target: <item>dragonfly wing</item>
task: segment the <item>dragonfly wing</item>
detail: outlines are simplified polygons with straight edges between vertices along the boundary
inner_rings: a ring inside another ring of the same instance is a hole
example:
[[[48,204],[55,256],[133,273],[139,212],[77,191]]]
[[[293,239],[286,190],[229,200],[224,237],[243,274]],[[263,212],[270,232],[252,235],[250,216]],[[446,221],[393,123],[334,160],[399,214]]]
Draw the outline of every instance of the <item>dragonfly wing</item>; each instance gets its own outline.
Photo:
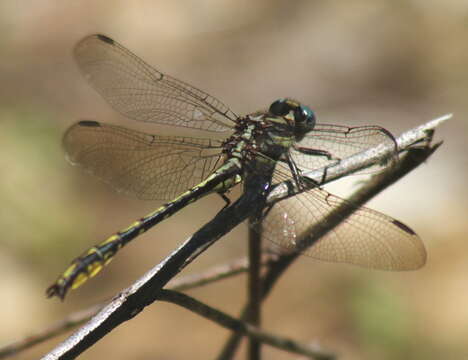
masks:
[[[220,144],[214,140],[185,137],[152,135],[117,126],[100,123],[93,121],[80,121],[69,128],[64,135],[63,144],[69,160],[73,164],[81,166],[89,172],[108,183],[118,191],[135,195],[142,199],[171,199],[202,181],[219,165],[222,160],[220,153]]]
[[[384,270],[409,270],[416,269],[424,265],[426,260],[426,251],[420,238],[408,227],[397,220],[373,210],[363,207],[357,208],[347,201],[317,188],[277,202],[267,214],[264,220],[262,233],[263,237],[287,249],[300,252],[319,260],[348,263],[365,267]],[[309,247],[302,245],[314,235],[324,235]],[[322,224],[340,223],[332,230],[326,233]]]
[[[397,160],[398,156],[396,141],[390,132],[383,128],[378,126],[368,126],[350,127],[338,125],[326,124],[316,124],[315,128],[302,140],[296,144],[298,148],[318,149],[321,150],[326,149],[332,157],[331,160],[324,156],[312,155],[306,154],[291,148],[291,156],[299,168],[306,170],[312,170],[326,166],[335,163],[340,160],[380,144],[394,149],[394,156],[389,161]],[[377,172],[389,165],[388,163],[377,164],[360,172],[360,174]]]
[[[119,112],[132,119],[140,121],[179,126],[217,132],[231,129],[237,117],[229,108],[220,101],[204,92],[181,81],[160,72],[149,65],[118,43],[103,35],[93,35],[85,38],[78,43],[74,50],[76,60],[82,72],[91,85]]]

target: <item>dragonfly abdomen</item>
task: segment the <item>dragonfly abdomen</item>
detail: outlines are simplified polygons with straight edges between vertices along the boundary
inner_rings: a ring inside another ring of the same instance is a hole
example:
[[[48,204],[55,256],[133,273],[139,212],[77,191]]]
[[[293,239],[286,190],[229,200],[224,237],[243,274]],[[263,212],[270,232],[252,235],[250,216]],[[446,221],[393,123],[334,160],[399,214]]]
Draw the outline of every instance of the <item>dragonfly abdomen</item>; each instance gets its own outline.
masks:
[[[118,251],[133,239],[167,218],[191,203],[212,192],[224,192],[239,182],[239,175],[240,169],[237,161],[228,161],[204,181],[188,190],[170,202],[165,204],[139,220],[136,221],[126,228],[116,233],[97,245],[90,248],[81,256],[73,260],[71,264],[52,286],[47,289],[47,296],[50,297],[56,295],[63,299],[68,289],[76,289],[92,277],[101,271],[113,258]]]

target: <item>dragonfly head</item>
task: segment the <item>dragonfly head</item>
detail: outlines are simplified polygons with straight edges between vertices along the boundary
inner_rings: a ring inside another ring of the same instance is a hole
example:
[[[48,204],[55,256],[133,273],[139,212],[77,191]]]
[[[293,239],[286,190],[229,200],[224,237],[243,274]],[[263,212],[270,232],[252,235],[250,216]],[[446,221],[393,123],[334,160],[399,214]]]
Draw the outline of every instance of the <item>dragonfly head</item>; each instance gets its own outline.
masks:
[[[269,112],[272,116],[284,118],[289,124],[293,126],[293,131],[297,141],[301,140],[306,134],[314,128],[316,121],[314,112],[308,107],[292,99],[278,99],[270,105]]]

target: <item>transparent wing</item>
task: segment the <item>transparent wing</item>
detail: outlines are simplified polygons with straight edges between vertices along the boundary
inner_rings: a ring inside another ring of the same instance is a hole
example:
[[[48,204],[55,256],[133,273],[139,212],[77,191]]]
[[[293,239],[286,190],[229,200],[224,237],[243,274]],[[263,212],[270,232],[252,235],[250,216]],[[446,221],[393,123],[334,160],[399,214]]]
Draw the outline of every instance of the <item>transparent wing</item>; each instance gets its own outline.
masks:
[[[217,132],[231,129],[237,117],[228,107],[218,100],[202,91],[174,78],[159,72],[118,43],[103,35],[92,35],[81,40],[76,46],[74,52],[76,60],[82,72],[89,82],[109,103],[116,110],[129,118],[140,121],[179,126]]]
[[[357,208],[350,203],[321,189],[317,188],[277,202],[264,218],[262,236],[284,248],[302,253],[319,260],[348,263],[365,267],[384,270],[412,270],[423,266],[426,260],[426,252],[422,241],[412,230],[402,223],[388,216],[364,207]],[[341,222],[338,226],[321,237],[319,241],[307,248],[303,248],[301,241],[306,240],[311,234],[323,232],[321,225],[329,214],[328,221]],[[354,213],[347,217],[338,209],[343,207],[356,209]]]
[[[118,191],[135,195],[142,199],[171,199],[205,179],[222,162],[221,148],[218,142],[208,139],[151,135],[117,126],[104,124],[93,121],[80,121],[69,128],[64,135],[63,145],[69,159],[72,164],[81,166],[89,172],[108,183]]]
[[[308,170],[312,170],[323,167],[362,151],[380,144],[394,148],[394,157],[388,161],[397,160],[398,155],[396,143],[394,137],[384,128],[377,126],[370,126],[350,127],[338,125],[326,124],[316,124],[315,128],[302,140],[296,144],[296,149],[291,149],[291,155],[297,166],[301,169]],[[325,156],[305,154],[297,150],[297,148],[302,148],[328,151],[333,158],[329,159]],[[372,173],[381,170],[390,164],[377,164],[370,168],[366,169],[358,173]]]

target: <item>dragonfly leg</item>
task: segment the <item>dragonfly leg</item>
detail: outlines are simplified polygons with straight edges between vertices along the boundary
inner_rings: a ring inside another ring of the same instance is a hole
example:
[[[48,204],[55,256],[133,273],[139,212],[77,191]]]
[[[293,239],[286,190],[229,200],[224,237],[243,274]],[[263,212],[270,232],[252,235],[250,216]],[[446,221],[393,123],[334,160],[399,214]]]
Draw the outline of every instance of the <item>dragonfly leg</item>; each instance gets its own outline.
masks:
[[[300,190],[302,188],[301,173],[300,168],[299,170],[296,164],[288,152],[285,161],[289,167],[294,180],[296,184]]]
[[[220,183],[215,189],[215,190],[221,198],[225,201],[225,205],[222,210],[229,206],[231,204],[231,200],[230,199],[226,194],[230,191],[232,187],[238,184],[242,181],[242,177],[240,175],[236,175]]]
[[[328,151],[320,149],[316,149],[304,147],[300,147],[296,146],[295,149],[301,153],[306,155],[319,156],[325,157],[329,160],[338,160],[340,159],[335,157]]]
[[[223,192],[224,193],[218,193],[221,198],[225,201],[225,204],[223,208],[222,209],[222,210],[229,206],[231,203],[231,201],[229,197]]]
[[[326,177],[326,167],[324,173],[320,182],[314,180],[302,175],[302,171],[298,168],[292,157],[288,154],[286,161],[291,171],[294,180],[299,190],[300,191],[304,191],[309,189],[312,187],[319,187],[324,181]]]

